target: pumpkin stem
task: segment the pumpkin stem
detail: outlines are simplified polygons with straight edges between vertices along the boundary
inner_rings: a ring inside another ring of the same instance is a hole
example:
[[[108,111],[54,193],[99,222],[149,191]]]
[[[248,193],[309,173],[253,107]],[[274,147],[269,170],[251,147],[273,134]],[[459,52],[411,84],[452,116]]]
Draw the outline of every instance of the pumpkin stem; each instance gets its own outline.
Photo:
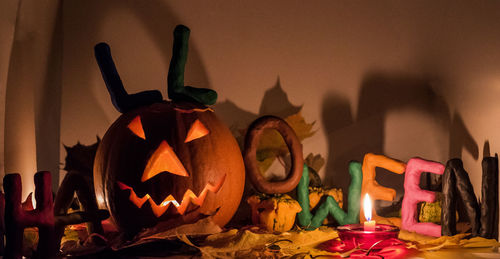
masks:
[[[178,25],[174,31],[174,35],[173,50],[167,79],[168,83],[167,91],[168,93],[168,97],[174,101],[180,101],[197,102],[206,105],[211,105],[215,103],[217,98],[217,93],[213,90],[205,88],[197,88],[189,86],[184,86],[184,74],[188,51],[188,43],[190,32],[189,28],[183,25]]]
[[[139,107],[162,101],[162,97],[161,92],[157,91],[158,90],[144,91],[129,95],[124,87],[112,58],[110,48],[107,43],[99,43],[94,47],[95,57],[100,69],[103,78],[111,98],[112,103],[119,112],[124,113]]]

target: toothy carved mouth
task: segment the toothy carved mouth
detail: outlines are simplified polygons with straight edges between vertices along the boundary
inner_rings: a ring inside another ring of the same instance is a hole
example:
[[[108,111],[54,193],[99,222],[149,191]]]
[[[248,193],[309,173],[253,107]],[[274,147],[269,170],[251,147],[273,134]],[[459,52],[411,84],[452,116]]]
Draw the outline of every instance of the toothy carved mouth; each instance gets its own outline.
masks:
[[[130,190],[129,200],[133,203],[136,207],[141,208],[146,201],[149,201],[154,215],[158,217],[162,216],[172,203],[175,206],[179,214],[183,215],[187,209],[190,202],[194,204],[199,206],[203,205],[203,203],[209,191],[216,193],[220,190],[225,180],[226,175],[224,175],[219,181],[218,183],[214,185],[210,183],[207,183],[203,190],[202,190],[198,196],[191,190],[189,189],[185,192],[182,199],[180,203],[171,195],[168,195],[160,204],[156,204],[149,194],[147,194],[142,197],[138,197],[133,188],[117,180],[118,187],[122,190]]]

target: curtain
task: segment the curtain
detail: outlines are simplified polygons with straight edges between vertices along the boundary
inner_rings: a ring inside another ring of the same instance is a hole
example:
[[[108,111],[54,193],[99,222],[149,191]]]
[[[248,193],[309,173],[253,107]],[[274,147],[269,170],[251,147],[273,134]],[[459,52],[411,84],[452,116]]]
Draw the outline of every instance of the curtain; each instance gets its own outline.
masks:
[[[18,10],[19,0],[5,0],[0,2],[0,175],[4,175],[5,160],[4,159],[4,145],[5,109],[6,93],[7,77],[14,35],[17,15]]]

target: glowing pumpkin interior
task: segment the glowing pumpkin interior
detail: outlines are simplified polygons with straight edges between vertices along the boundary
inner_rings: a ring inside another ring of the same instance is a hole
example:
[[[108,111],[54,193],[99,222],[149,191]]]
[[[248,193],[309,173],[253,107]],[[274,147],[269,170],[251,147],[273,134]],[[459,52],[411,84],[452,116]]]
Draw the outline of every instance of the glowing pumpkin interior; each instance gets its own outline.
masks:
[[[225,174],[216,184],[207,183],[201,192],[197,195],[190,189],[186,190],[181,201],[177,201],[172,195],[168,195],[162,202],[158,204],[153,200],[149,194],[145,194],[143,197],[139,197],[133,189],[133,188],[119,181],[117,182],[118,186],[121,190],[130,190],[129,200],[138,208],[141,208],[146,201],[150,203],[153,213],[157,217],[161,217],[167,210],[171,203],[176,207],[179,214],[183,215],[190,203],[200,206],[202,205],[209,191],[217,193],[223,184],[225,179]],[[185,177],[189,177],[188,173],[170,145],[164,139],[150,157],[145,168],[141,178],[142,183],[161,173],[169,173]],[[199,139],[209,134],[209,131],[198,118],[196,119],[191,126],[184,141],[186,143]],[[140,116],[136,116],[127,126],[132,133],[143,140],[147,140]]]

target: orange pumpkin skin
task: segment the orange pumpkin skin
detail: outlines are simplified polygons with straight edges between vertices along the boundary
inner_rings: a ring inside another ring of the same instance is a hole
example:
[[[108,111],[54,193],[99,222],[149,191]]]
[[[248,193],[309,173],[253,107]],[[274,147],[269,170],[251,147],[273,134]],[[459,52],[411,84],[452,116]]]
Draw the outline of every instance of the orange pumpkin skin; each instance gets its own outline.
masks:
[[[172,228],[175,224],[190,223],[199,219],[193,214],[214,214],[213,221],[220,226],[224,226],[232,217],[237,209],[242,197],[245,180],[244,164],[239,146],[228,128],[219,120],[211,109],[190,103],[160,102],[121,115],[110,127],[104,136],[97,152],[94,165],[94,184],[99,207],[109,210],[113,221],[121,231],[132,233],[155,225],[162,222],[172,223]],[[152,156],[162,143],[168,143],[188,175],[178,175],[167,171],[159,173],[144,181],[141,178]],[[207,186],[214,187],[210,191],[205,191],[206,195],[198,206],[193,202],[187,202],[186,210],[180,213],[177,207],[172,204],[160,216],[152,211],[152,206],[161,204],[167,196],[172,195],[179,204],[188,189],[198,198]],[[188,132],[197,119],[208,130],[208,134],[185,143]],[[138,117],[140,118],[143,135],[134,133],[129,127],[130,123]],[[143,201],[142,207],[130,201],[132,192]],[[215,185],[221,186],[214,193]]]

